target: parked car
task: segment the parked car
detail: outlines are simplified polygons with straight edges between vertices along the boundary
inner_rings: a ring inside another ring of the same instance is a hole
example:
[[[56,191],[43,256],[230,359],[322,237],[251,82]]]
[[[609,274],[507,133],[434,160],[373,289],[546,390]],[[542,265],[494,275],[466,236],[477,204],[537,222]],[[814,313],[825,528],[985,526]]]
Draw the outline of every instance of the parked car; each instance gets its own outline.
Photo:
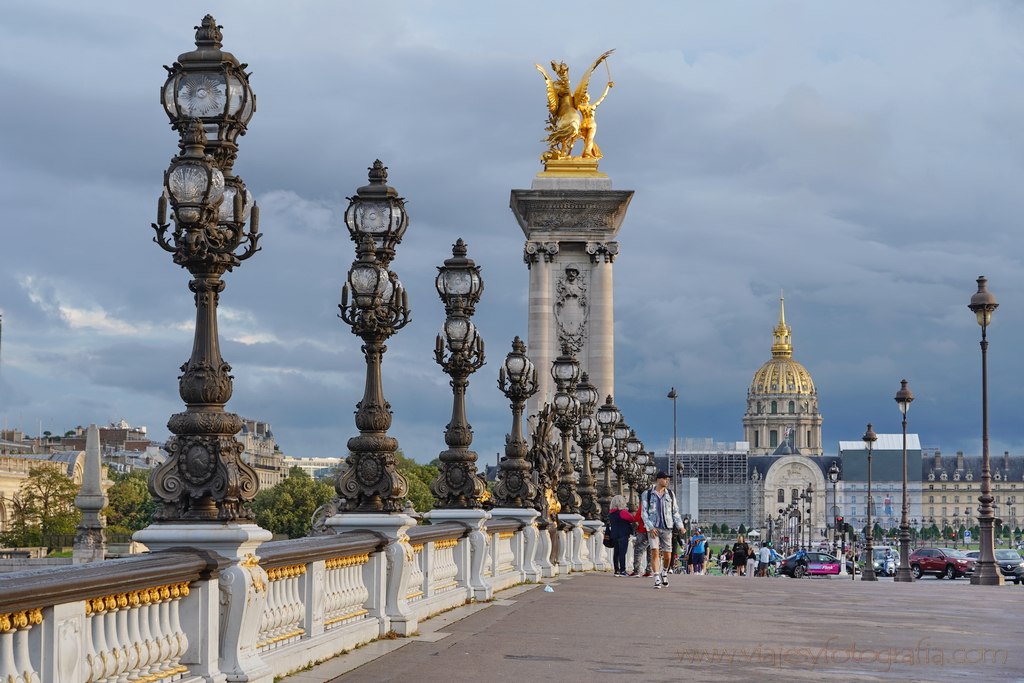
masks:
[[[801,550],[785,558],[779,566],[779,573],[796,578],[800,578],[810,575],[836,575],[840,573],[840,560],[827,553]]]
[[[1024,561],[1018,551],[1010,549],[995,549],[995,556],[996,561],[1004,578],[1018,585],[1024,583]],[[980,551],[972,551],[965,554],[976,561],[980,559]]]
[[[926,574],[932,574],[939,578],[953,579],[972,574],[976,568],[976,560],[967,556],[961,551],[951,548],[919,548],[910,555],[911,572],[916,580]]]

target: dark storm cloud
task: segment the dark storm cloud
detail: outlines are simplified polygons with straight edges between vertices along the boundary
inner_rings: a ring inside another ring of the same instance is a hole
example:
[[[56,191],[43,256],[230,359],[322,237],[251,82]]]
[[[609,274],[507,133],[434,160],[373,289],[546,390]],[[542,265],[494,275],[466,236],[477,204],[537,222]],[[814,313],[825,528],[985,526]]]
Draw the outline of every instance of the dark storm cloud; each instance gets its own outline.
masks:
[[[927,444],[978,451],[977,328],[966,309],[975,276],[985,272],[1002,304],[993,327],[993,434],[1008,449],[1024,445],[1012,411],[1024,365],[1011,350],[1022,342],[1019,216],[1024,215],[1021,59],[1018,45],[1022,12],[1016,5],[940,2],[876,5],[664,3],[624,9],[620,2],[568,3],[573,27],[552,19],[549,2],[498,6],[462,2],[445,4],[216,4],[227,48],[250,65],[258,106],[235,167],[262,204],[263,251],[225,277],[220,324],[224,355],[237,376],[230,410],[270,422],[285,453],[336,455],[355,431],[351,414],[362,393],[364,364],[358,340],[336,316],[340,287],[355,254],[341,215],[375,157],[385,162],[413,220],[393,266],[409,291],[414,320],[388,343],[384,381],[395,415],[393,430],[407,454],[428,461],[442,449],[452,392],[431,351],[444,314],[433,285],[436,270],[460,235],[483,270],[487,288],[475,319],[487,343],[488,364],[470,379],[469,411],[480,458],[491,463],[508,429],[508,407],[494,383],[514,335],[526,336],[526,268],[521,260],[523,236],[508,209],[509,189],[528,187],[538,165],[545,112],[541,79],[532,64],[565,59],[576,76],[601,50],[616,47],[610,70],[617,84],[599,113],[602,165],[618,188],[635,189],[615,266],[617,402],[650,448],[665,448],[671,433],[670,384],[678,388],[681,433],[740,439],[745,392],[754,370],[768,358],[780,291],[784,288],[797,358],[809,368],[820,392],[826,444],[858,436],[868,420],[898,431],[892,396],[905,375],[918,395],[911,423]],[[208,4],[181,2],[158,11],[123,4],[46,1],[7,8],[0,38],[0,187],[4,340],[0,407],[6,423],[57,430],[124,417],[164,438],[167,415],[181,410],[176,370],[190,352],[194,311],[186,274],[150,241],[162,174],[178,147],[156,97],[168,64],[185,51]]]

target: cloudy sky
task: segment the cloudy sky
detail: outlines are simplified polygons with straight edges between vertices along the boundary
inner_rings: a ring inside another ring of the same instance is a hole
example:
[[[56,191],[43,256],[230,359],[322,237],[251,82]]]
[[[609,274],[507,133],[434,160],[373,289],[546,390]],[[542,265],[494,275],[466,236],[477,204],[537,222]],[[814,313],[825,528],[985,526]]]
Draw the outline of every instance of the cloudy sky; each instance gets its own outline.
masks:
[[[224,26],[225,48],[249,64],[258,105],[235,167],[262,204],[263,251],[227,276],[220,317],[224,356],[235,368],[234,412],[271,423],[282,450],[294,456],[342,455],[362,390],[364,366],[358,340],[336,316],[340,286],[355,254],[341,215],[375,157],[390,166],[390,181],[407,199],[412,222],[393,266],[408,288],[414,321],[391,340],[384,364],[385,392],[396,413],[392,433],[407,453],[424,462],[441,452],[452,394],[431,353],[444,314],[432,278],[459,236],[482,267],[487,288],[475,319],[487,343],[489,363],[471,378],[469,414],[481,459],[493,462],[509,426],[508,404],[496,388],[497,369],[515,335],[526,337],[527,271],[521,259],[523,236],[507,206],[511,188],[527,188],[538,169],[546,110],[543,84],[533,65],[564,59],[577,74],[606,48],[616,86],[599,111],[602,166],[618,189],[636,190],[620,236],[621,254],[615,265],[617,402],[648,447],[664,452],[673,434],[669,386],[678,388],[680,435],[740,440],[745,393],[754,372],[768,357],[782,289],[797,357],[810,371],[819,391],[827,453],[874,422],[876,432],[900,431],[894,395],[905,376],[916,396],[909,422],[925,446],[980,451],[980,330],[966,306],[982,273],[1001,303],[990,332],[992,449],[1024,451],[1024,430],[1018,417],[1024,374],[1024,275],[1021,268],[1024,164],[1024,7],[1015,2],[661,2],[402,2],[205,2],[146,3],[34,0],[6,3],[0,29],[0,312],[3,316],[0,421],[32,433],[124,419],[165,440],[167,417],[183,407],[177,392],[178,367],[190,354],[194,310],[185,272],[150,240],[160,183],[177,143],[157,98],[167,64],[193,47],[194,27],[208,11]]]

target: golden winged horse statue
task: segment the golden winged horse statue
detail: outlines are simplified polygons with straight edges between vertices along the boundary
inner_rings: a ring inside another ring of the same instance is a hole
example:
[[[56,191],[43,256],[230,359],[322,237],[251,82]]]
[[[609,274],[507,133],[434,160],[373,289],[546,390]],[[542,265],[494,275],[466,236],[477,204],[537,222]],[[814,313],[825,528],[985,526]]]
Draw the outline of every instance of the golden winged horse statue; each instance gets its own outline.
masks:
[[[549,113],[547,127],[548,135],[544,141],[550,146],[541,156],[542,161],[571,158],[575,142],[582,138],[585,144],[580,157],[597,159],[602,156],[600,150],[594,142],[596,131],[595,111],[614,85],[610,78],[601,97],[591,104],[588,89],[593,71],[615,51],[609,50],[599,56],[585,73],[574,92],[571,87],[568,65],[552,60],[551,65],[555,75],[554,81],[540,64],[535,65],[545,79]]]

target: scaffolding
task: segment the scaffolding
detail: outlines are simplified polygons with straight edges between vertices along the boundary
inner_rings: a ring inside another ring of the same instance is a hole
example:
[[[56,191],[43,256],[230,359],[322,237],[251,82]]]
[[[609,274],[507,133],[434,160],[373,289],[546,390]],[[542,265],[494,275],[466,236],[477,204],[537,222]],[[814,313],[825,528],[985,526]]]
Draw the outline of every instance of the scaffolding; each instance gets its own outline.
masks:
[[[725,524],[738,528],[740,524],[749,525],[751,521],[750,511],[751,485],[748,479],[748,455],[746,451],[719,451],[715,452],[684,452],[676,455],[676,470],[681,477],[695,477],[698,481],[698,497],[699,520],[705,524]]]

